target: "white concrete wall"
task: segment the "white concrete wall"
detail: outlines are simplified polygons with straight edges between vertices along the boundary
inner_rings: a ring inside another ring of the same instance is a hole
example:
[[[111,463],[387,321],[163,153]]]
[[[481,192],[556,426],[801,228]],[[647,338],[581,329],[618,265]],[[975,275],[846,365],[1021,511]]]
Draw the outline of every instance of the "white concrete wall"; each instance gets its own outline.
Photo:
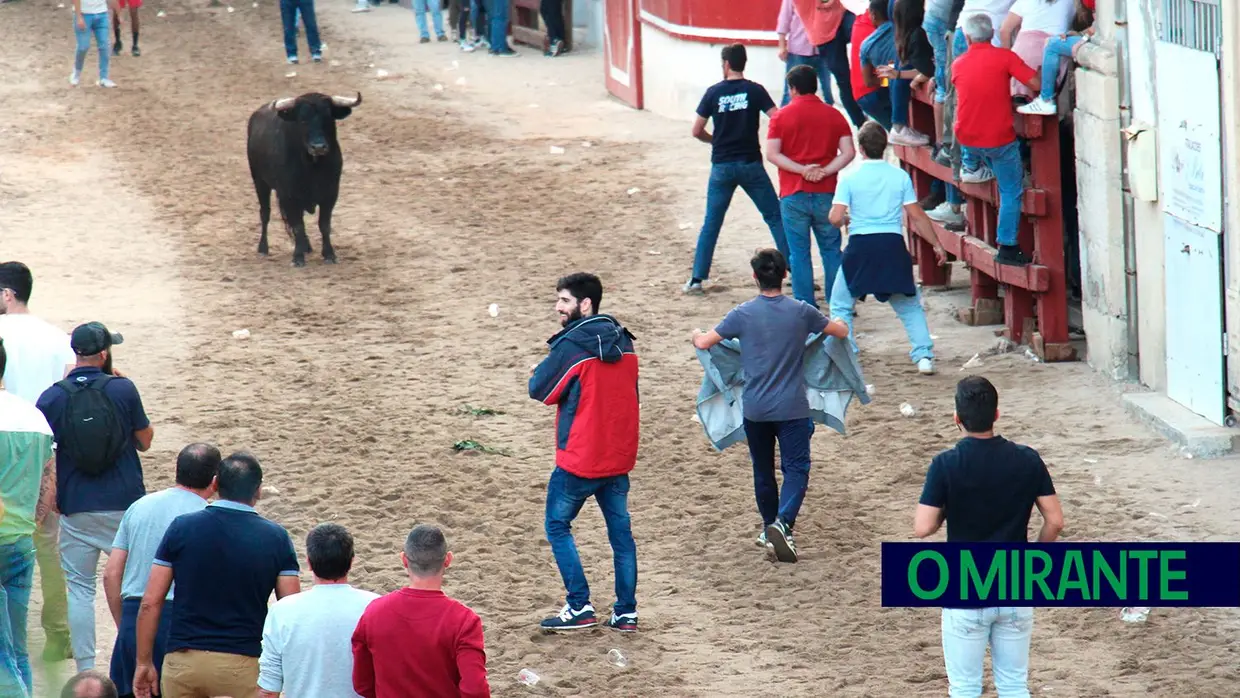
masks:
[[[645,109],[669,118],[693,120],[697,106],[706,89],[723,78],[720,55],[724,46],[734,42],[709,43],[677,39],[644,22],[641,26],[642,54],[642,74]],[[784,64],[779,60],[776,46],[747,46],[748,61],[746,77],[763,85],[777,104],[782,97],[783,89]]]
[[[1124,245],[1123,181],[1120,125],[1118,63],[1114,42],[1115,12],[1110,2],[1098,2],[1098,41],[1083,47],[1080,53],[1081,64],[1075,72],[1077,101],[1074,116],[1077,161],[1078,199],[1083,296],[1082,311],[1087,339],[1087,360],[1093,368],[1117,380],[1127,378],[1128,318]]]
[[[1240,193],[1240,167],[1236,166],[1240,154],[1240,116],[1237,112],[1240,107],[1240,10],[1234,2],[1223,2],[1222,7],[1223,39],[1221,69],[1223,125],[1225,207],[1224,218],[1224,246],[1225,322],[1229,340],[1227,363],[1227,382],[1231,409],[1240,411],[1240,205],[1236,198]]]
[[[1164,224],[1160,201],[1134,200],[1132,222],[1135,232],[1137,264],[1139,354],[1140,360],[1139,379],[1142,384],[1159,391],[1166,390],[1166,306]],[[1157,0],[1123,0],[1127,3],[1128,37],[1127,55],[1130,84],[1131,116],[1133,121],[1150,125],[1153,129],[1143,137],[1153,140],[1148,145],[1156,150],[1160,135],[1155,88],[1157,76],[1155,49],[1157,37]],[[1155,188],[1159,179],[1155,176]]]
[[[581,48],[594,48],[602,46],[603,26],[605,20],[603,0],[573,0],[573,14],[574,36]]]

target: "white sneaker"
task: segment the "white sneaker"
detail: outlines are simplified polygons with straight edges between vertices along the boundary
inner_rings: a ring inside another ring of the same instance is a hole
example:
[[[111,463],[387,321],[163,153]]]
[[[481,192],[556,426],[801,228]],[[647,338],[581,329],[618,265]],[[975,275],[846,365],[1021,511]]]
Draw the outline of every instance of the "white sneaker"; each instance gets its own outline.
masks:
[[[970,183],[979,184],[988,182],[995,179],[995,175],[989,167],[983,165],[972,171],[962,171],[961,180],[964,183]]]
[[[1017,109],[1018,113],[1029,115],[1040,115],[1049,116],[1058,114],[1057,104],[1039,97],[1034,100],[1022,106]]]
[[[73,86],[77,86],[80,84],[80,80],[81,76],[79,72],[73,71],[69,79],[69,83]]]
[[[757,537],[755,543],[760,547],[765,548],[771,546],[768,542],[767,537],[765,530]]]
[[[101,79],[96,83],[98,87],[107,88],[115,88],[119,86],[110,79],[106,79]]]
[[[892,129],[890,136],[890,142],[894,145],[898,145],[912,147],[920,147],[929,145],[930,141],[929,136],[920,133],[906,126],[897,126]]]
[[[464,52],[474,52],[477,48],[477,46],[465,40],[461,40],[459,43],[460,50]]]
[[[695,282],[691,280],[686,282],[682,289],[683,293],[688,294],[703,294],[703,287],[701,282]]]
[[[932,359],[924,358],[917,362],[917,367],[920,374],[925,375],[935,375],[935,370]]]
[[[964,214],[953,209],[951,204],[944,202],[935,208],[927,212],[927,216],[931,219],[942,224],[958,224],[964,222]]]
[[[365,4],[356,6],[352,11],[354,13],[367,13],[371,11],[369,3]]]

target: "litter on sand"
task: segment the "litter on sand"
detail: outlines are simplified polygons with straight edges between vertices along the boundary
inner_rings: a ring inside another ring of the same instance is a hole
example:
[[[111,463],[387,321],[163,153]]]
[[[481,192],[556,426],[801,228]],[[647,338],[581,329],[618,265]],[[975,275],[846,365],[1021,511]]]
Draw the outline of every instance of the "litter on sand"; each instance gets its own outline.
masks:
[[[678,225],[678,229],[683,231],[684,230],[688,230],[693,225],[689,223],[682,223]]]
[[[459,77],[455,80],[455,84],[459,86],[463,86],[467,84],[467,79],[463,77]]]
[[[287,78],[293,78],[297,76],[297,73],[294,71],[285,74],[286,79]]]
[[[653,255],[661,255],[661,252],[656,250],[650,250],[649,249],[648,254]]]
[[[233,13],[236,11],[235,10],[232,6],[228,6],[227,8],[227,12],[229,13]]]
[[[900,410],[901,414],[905,417],[912,417],[916,414],[915,410],[911,404],[907,403],[900,404]]]
[[[376,74],[376,78],[382,79],[388,77],[389,72],[383,69],[377,69]]]
[[[975,354],[973,357],[964,363],[961,370],[966,370],[981,367],[983,364],[979,354]]]
[[[550,146],[549,153],[555,155],[563,154],[566,152],[564,148],[557,146]]]
[[[488,309],[488,312],[491,317],[497,317],[499,313],[499,306],[495,303],[491,303]]]
[[[166,16],[166,15],[165,11],[161,10],[159,11],[158,11],[156,16],[161,18]],[[60,6],[63,7],[63,6],[64,5]]]
[[[589,141],[586,141],[582,143],[582,147],[589,148],[593,146],[593,143]]]
[[[436,83],[438,84],[433,85],[433,90],[440,92],[444,91],[444,86],[441,84]]]
[[[243,340],[250,338],[250,331],[247,329],[241,329],[233,332],[232,335],[234,339]]]
[[[635,187],[634,187],[627,190],[627,194],[631,196],[632,195],[639,193],[642,189]]]

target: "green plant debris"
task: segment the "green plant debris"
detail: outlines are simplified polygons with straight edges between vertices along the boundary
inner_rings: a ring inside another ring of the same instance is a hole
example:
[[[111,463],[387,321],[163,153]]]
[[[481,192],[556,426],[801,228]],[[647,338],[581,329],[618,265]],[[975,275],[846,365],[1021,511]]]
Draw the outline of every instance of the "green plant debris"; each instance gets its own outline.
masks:
[[[486,416],[493,416],[502,415],[505,413],[499,410],[483,407],[475,407],[471,405],[466,405],[461,408],[462,413],[477,417]]]
[[[470,451],[503,456],[507,457],[511,455],[506,450],[489,447],[471,439],[456,442],[453,446],[453,449],[458,452]]]

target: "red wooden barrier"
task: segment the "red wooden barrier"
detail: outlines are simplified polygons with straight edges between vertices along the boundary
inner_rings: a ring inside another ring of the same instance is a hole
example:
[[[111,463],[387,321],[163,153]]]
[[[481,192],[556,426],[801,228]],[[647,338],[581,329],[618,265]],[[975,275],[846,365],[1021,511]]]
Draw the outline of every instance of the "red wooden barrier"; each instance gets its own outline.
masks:
[[[1028,344],[1043,361],[1074,361],[1077,354],[1069,339],[1062,191],[1060,183],[1060,145],[1056,117],[1015,115],[1017,135],[1028,140],[1030,148],[1030,177],[1026,182],[1018,244],[1035,262],[1026,267],[1002,266],[995,261],[998,196],[996,183],[957,185],[968,204],[967,227],[964,233],[951,232],[936,223],[933,231],[948,254],[969,267],[973,305],[959,315],[968,324],[1006,324],[1005,336],[1019,344]],[[952,171],[932,161],[931,148],[893,147],[911,177],[920,198],[928,194],[934,178],[952,184]],[[945,286],[949,282],[951,267],[936,264],[932,242],[910,228],[910,248],[924,286]],[[910,107],[910,126],[923,133],[935,133],[931,91],[923,89],[915,92]]]

